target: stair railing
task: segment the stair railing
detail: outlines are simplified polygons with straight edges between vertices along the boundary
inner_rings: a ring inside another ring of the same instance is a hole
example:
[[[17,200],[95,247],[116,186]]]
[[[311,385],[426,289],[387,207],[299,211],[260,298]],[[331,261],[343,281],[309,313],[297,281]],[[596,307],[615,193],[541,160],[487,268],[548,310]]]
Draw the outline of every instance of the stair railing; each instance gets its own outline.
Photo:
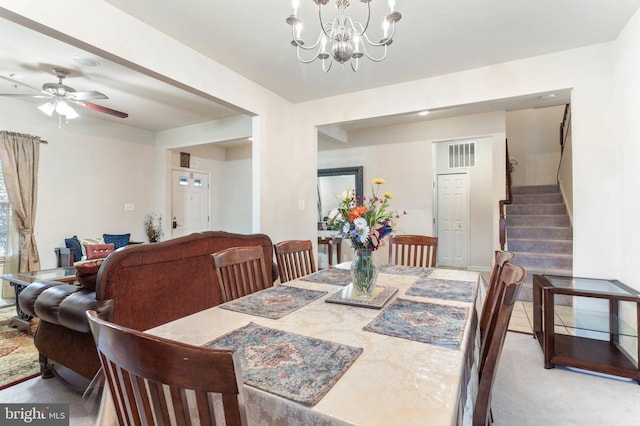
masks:
[[[557,175],[557,183],[560,184],[560,179],[559,177],[562,164],[564,150],[567,140],[570,128],[571,122],[571,111],[570,104],[566,104],[562,122],[559,129],[560,131],[560,138],[561,154],[558,166]]]
[[[505,166],[506,198],[499,201],[499,212],[500,216],[499,223],[499,229],[500,249],[505,251],[506,235],[506,218],[505,205],[508,205],[512,203],[512,178],[510,158],[509,155],[508,143],[505,139]]]

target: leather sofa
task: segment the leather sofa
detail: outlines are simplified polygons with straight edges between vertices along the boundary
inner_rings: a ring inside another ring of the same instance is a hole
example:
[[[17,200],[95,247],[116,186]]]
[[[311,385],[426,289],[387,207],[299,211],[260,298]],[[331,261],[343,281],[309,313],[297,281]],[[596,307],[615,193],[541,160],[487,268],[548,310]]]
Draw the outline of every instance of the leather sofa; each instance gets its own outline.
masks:
[[[44,378],[69,370],[87,379],[93,378],[101,366],[85,314],[88,309],[96,310],[103,318],[121,325],[142,331],[220,304],[222,300],[221,291],[210,254],[235,246],[263,246],[266,265],[274,265],[272,240],[265,234],[244,235],[217,231],[208,231],[157,243],[132,245],[116,250],[105,259],[98,272],[94,290],[77,285],[54,282],[37,282],[30,285],[21,292],[19,299],[20,308],[26,313],[40,319],[34,342],[40,354],[41,371]],[[277,280],[277,269],[272,267],[272,280]]]

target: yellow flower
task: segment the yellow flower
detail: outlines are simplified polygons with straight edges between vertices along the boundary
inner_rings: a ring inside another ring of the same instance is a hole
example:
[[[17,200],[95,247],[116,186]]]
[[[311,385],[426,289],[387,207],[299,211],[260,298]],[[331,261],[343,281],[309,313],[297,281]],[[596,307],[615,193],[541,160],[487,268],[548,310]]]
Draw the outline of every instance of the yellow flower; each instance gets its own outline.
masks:
[[[383,195],[386,199],[391,199],[393,198],[392,194],[388,192],[384,192]]]
[[[377,178],[372,180],[372,183],[376,185],[384,184],[385,182],[385,180],[381,178]]]

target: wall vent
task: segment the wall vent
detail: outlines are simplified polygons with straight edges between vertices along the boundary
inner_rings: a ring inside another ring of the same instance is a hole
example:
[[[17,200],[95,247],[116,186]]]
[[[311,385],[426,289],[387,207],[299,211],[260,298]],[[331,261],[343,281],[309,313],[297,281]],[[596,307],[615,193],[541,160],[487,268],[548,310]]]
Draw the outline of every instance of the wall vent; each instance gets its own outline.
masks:
[[[475,141],[473,142],[467,142],[450,144],[448,147],[449,151],[449,169],[473,167],[476,165],[475,146]]]

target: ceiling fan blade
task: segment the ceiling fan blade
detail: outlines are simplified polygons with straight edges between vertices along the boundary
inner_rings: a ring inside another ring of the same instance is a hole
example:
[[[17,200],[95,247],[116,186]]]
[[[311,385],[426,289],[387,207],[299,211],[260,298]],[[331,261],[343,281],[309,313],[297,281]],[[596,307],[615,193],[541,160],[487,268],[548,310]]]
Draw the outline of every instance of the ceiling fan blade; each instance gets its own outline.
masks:
[[[52,96],[44,95],[35,95],[27,94],[7,93],[2,93],[1,92],[0,97],[22,97],[41,98],[49,98]]]
[[[2,79],[7,81],[13,84],[26,87],[36,91],[38,92],[42,92],[41,88],[37,88],[27,84],[11,78],[0,75],[0,79]]]
[[[116,116],[120,118],[127,118],[128,114],[123,112],[112,109],[95,104],[87,102],[75,102],[79,105],[89,109],[97,111]]]
[[[79,100],[100,99],[108,99],[108,97],[100,92],[96,91],[83,91],[79,92],[70,92],[66,95],[70,98],[74,100]]]

